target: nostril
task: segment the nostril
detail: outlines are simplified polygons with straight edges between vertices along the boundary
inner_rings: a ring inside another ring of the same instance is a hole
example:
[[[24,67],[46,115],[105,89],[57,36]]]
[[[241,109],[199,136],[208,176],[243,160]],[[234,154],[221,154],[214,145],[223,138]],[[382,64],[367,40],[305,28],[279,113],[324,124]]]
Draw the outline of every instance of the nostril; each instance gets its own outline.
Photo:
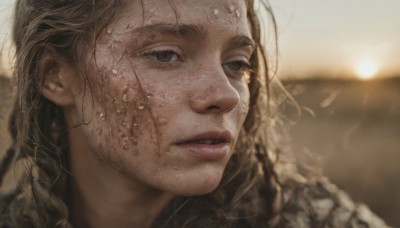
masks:
[[[207,111],[219,111],[221,108],[219,106],[215,105],[210,105],[212,106],[207,107]]]

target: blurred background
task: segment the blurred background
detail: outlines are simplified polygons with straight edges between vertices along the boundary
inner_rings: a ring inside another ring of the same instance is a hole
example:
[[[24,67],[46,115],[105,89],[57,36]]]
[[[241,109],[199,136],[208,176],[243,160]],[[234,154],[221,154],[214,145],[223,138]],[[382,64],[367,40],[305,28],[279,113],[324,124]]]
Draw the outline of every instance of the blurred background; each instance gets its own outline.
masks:
[[[279,42],[277,74],[297,102],[298,106],[290,105],[283,107],[282,111],[285,114],[295,156],[300,161],[311,158],[321,166],[325,175],[357,201],[364,202],[391,226],[400,227],[400,140],[400,0],[269,0],[274,10],[278,25],[278,37]],[[7,76],[10,72],[9,30],[12,7],[14,0],[0,0],[0,41],[1,45],[0,80],[0,151],[4,151],[9,139],[5,133],[8,108],[12,95]]]
[[[269,0],[273,8],[278,24],[278,38],[279,42],[277,74],[295,98],[301,111],[301,116],[294,106],[284,107],[283,111],[287,119],[295,156],[300,162],[312,159],[334,183],[347,192],[354,200],[364,202],[391,226],[400,227],[400,52],[400,0]]]

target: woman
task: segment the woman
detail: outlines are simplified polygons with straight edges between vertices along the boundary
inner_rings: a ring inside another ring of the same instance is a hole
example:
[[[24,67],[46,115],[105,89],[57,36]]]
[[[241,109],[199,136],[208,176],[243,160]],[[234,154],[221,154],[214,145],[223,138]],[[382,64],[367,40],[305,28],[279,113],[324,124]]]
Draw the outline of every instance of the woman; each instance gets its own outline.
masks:
[[[288,171],[288,165],[280,165],[271,139],[275,137],[271,111],[274,105],[268,78],[266,61],[260,41],[260,25],[253,1],[235,0],[205,1],[189,0],[96,0],[92,1],[18,0],[17,5],[13,36],[16,47],[16,65],[14,74],[18,82],[18,92],[10,123],[13,144],[3,162],[2,169],[6,170],[14,157],[23,162],[26,171],[15,190],[2,197],[0,224],[4,227],[213,227],[319,226],[331,225],[340,227],[345,224],[384,224],[372,216],[366,219],[358,214],[359,208],[342,205],[345,200],[326,182],[311,183],[298,177],[295,171]],[[348,212],[345,217],[334,214],[341,210]],[[329,211],[322,217],[318,207]],[[268,138],[265,131],[267,125],[271,131]]]

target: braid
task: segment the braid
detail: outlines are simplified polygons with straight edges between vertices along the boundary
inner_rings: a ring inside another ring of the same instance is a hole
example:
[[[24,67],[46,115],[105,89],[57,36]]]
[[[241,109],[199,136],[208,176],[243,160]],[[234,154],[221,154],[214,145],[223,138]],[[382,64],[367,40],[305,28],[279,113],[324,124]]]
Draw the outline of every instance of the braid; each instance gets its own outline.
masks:
[[[0,196],[0,227],[68,227],[68,211],[63,199],[67,177],[65,169],[67,162],[66,156],[68,148],[67,128],[65,122],[62,109],[43,97],[40,92],[45,75],[39,67],[38,62],[44,47],[54,48],[59,55],[74,65],[84,74],[84,54],[87,38],[90,38],[91,32],[98,33],[113,16],[103,17],[115,7],[115,2],[107,0],[99,1],[83,1],[79,2],[69,1],[39,1],[17,0],[13,36],[16,48],[16,59],[14,73],[18,88],[9,123],[9,129],[15,146],[6,155],[1,164],[0,171],[0,181],[8,170],[15,156],[17,161],[25,162],[25,172],[21,177],[16,188],[7,196]]]
[[[62,167],[65,166],[64,152],[66,140],[66,133],[59,130],[65,128],[62,114],[58,107],[42,98],[39,104],[37,115],[31,116],[32,122],[37,124],[28,129],[29,137],[20,149],[19,160],[25,158],[28,162],[28,171],[22,178],[17,188],[14,192],[15,197],[9,204],[6,215],[3,215],[5,221],[12,221],[13,226],[22,227],[64,227],[67,225],[68,213],[67,207],[59,196],[65,183],[65,175]],[[9,152],[5,164],[9,163],[10,158],[13,153]],[[14,125],[10,123],[10,132]],[[2,169],[9,168],[2,165]],[[15,123],[15,119],[10,122]],[[13,152],[15,150],[8,150]]]
[[[65,227],[67,224],[68,213],[67,208],[59,196],[65,177],[62,171],[65,161],[63,154],[66,147],[67,141],[66,132],[63,132],[59,129],[65,129],[62,113],[58,107],[43,98],[37,99],[30,97],[27,102],[32,104],[30,109],[25,110],[25,115],[30,117],[29,122],[35,124],[29,124],[24,130],[27,132],[25,138],[22,138],[20,129],[24,124],[21,120],[22,108],[16,100],[9,121],[9,130],[14,142],[13,146],[8,149],[3,159],[0,164],[0,185],[1,185],[5,175],[9,169],[15,157],[17,157],[17,161],[23,161],[25,158],[27,171],[22,177],[16,189],[9,193],[0,196],[0,227]],[[19,149],[14,146],[19,144]]]
[[[9,216],[5,215],[8,208],[10,202],[14,199],[16,193],[12,192],[11,193],[5,194],[0,194],[0,227],[12,227],[12,225]],[[3,181],[6,174],[10,167],[13,160],[14,160],[15,154],[15,149],[11,146],[6,152],[4,157],[1,161],[0,164],[0,186],[2,186]]]
[[[7,148],[5,155],[0,163],[0,186],[2,186],[4,178],[8,171],[10,167],[12,162],[14,159],[16,155],[15,145],[13,144],[8,150]],[[8,126],[9,131],[12,139],[15,143],[16,135],[17,135],[16,128],[16,124],[15,119],[16,121],[15,115],[16,111],[15,106],[10,115]]]

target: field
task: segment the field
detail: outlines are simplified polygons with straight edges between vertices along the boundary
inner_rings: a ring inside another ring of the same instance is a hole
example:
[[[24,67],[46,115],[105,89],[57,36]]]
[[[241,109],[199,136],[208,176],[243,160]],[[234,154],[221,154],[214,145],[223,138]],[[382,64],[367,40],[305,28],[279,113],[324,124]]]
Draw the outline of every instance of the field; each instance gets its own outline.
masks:
[[[314,158],[331,180],[351,195],[353,199],[366,203],[392,226],[400,227],[400,217],[397,216],[400,210],[400,86],[400,79],[388,79],[387,80],[371,81],[310,80],[283,82],[294,95],[303,114],[299,115],[295,107],[286,105],[284,112],[287,119],[289,132],[291,137],[293,150],[296,157],[301,160],[310,157]],[[8,144],[8,137],[5,133],[6,126],[5,121],[7,114],[11,95],[7,80],[0,78],[0,151],[3,151]]]
[[[289,130],[292,140],[293,151],[298,159],[305,157],[316,157],[325,173],[333,182],[350,194],[353,199],[367,203],[374,212],[378,214],[394,227],[400,227],[400,219],[399,215],[400,207],[400,78],[374,81],[363,81],[305,80],[306,81],[285,82],[289,90],[293,92],[302,112],[300,116],[294,108],[286,108],[285,114],[292,124]]]

